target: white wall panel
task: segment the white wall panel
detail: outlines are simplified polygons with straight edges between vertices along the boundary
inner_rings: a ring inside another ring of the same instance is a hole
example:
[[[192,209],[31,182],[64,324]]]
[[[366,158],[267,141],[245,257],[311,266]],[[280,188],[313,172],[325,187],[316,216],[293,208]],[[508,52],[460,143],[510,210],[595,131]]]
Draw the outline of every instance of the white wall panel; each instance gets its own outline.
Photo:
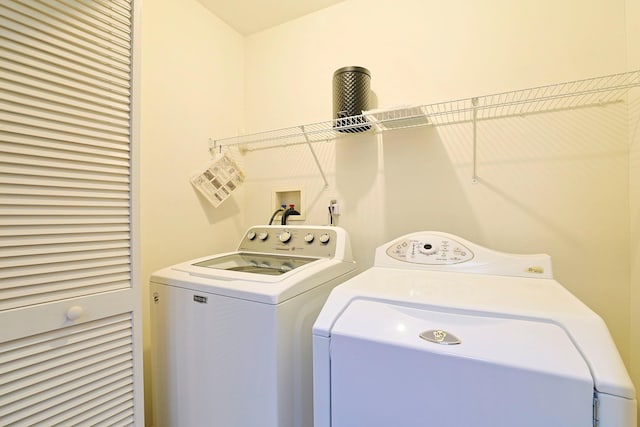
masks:
[[[629,104],[481,122],[478,126],[478,184],[472,183],[472,125],[459,125],[346,136],[333,142],[315,144],[330,186],[325,188],[308,151],[298,147],[250,152],[243,159],[246,173],[244,216],[246,224],[264,222],[270,215],[270,194],[274,189],[305,187],[308,206],[304,206],[307,222],[326,223],[329,199],[341,202],[340,224],[350,232],[355,258],[364,268],[372,264],[374,247],[402,234],[418,230],[439,230],[452,232],[489,247],[509,252],[547,252],[552,256],[556,277],[607,321],[625,362],[629,364],[630,311],[629,304]],[[372,108],[427,104],[527,88],[628,71],[625,26],[625,0],[537,1],[442,2],[427,0],[377,1],[349,0],[296,20],[247,37],[246,131],[254,132],[328,120],[332,114],[332,74],[338,68],[354,64],[371,70]]]

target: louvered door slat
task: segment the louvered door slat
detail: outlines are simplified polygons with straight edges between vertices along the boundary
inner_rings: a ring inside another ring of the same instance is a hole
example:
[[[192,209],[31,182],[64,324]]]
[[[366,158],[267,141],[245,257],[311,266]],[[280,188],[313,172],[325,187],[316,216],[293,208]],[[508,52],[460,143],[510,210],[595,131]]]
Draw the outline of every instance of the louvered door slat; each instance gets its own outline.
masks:
[[[17,338],[14,337],[6,341],[13,341],[11,346],[0,344],[0,363],[8,363],[17,361],[29,356],[41,353],[46,353],[53,347],[60,347],[67,344],[86,342],[91,346],[93,340],[100,340],[109,339],[109,335],[114,334],[119,335],[121,331],[129,329],[131,316],[128,312],[111,316],[104,316],[96,320],[91,320],[81,324],[69,324],[59,329],[43,332],[38,329],[34,332],[26,336]],[[58,345],[51,346],[52,342]]]
[[[131,18],[132,5],[130,0],[95,0],[95,3],[100,4],[107,6],[107,9],[113,9],[114,12],[117,12],[130,18]]]
[[[25,101],[31,101],[40,103],[50,101],[53,95],[56,99],[56,104],[61,106],[61,108],[74,108],[78,110],[102,115],[106,118],[113,117],[128,120],[129,116],[129,110],[125,108],[116,109],[91,102],[83,98],[74,96],[65,96],[60,93],[52,94],[39,88],[18,84],[12,81],[0,79],[0,90],[12,96],[20,96]]]
[[[3,228],[2,236],[31,236],[60,235],[75,234],[98,233],[127,232],[130,230],[129,225],[117,223],[113,224],[106,224],[96,221],[95,223],[83,224],[74,223],[72,224],[61,224],[41,225],[29,224],[25,226],[7,226]]]
[[[130,252],[128,248],[120,249],[100,250],[63,253],[57,253],[47,256],[41,254],[37,254],[32,256],[15,256],[9,257],[1,263],[2,268],[21,268],[33,266],[41,266],[51,264],[56,264],[81,260],[100,259],[129,256]],[[37,272],[37,269],[29,269],[30,272]]]
[[[90,420],[91,426],[109,425],[107,426],[126,425],[124,426],[132,424],[132,417],[133,413],[128,403],[129,396],[121,396],[120,398],[113,402],[113,407],[106,411],[96,408],[86,411],[71,419],[67,420],[70,426],[85,426]]]
[[[0,215],[0,227],[13,226],[18,225],[23,226],[30,225],[34,226],[49,225],[87,224],[129,224],[129,218],[125,216],[85,216],[87,217],[77,216],[73,217],[49,215],[39,216],[25,216],[20,217],[4,218]]]
[[[91,162],[92,158],[86,158],[87,162],[75,161],[70,161],[62,156],[58,158],[37,157],[33,154],[29,157],[28,147],[24,147],[24,154],[20,153],[15,154],[7,152],[0,143],[0,152],[4,151],[2,161],[10,165],[20,165],[28,167],[34,167],[50,169],[55,173],[63,173],[69,171],[84,173],[97,173],[112,174],[115,178],[124,179],[128,179],[126,172],[127,168],[119,161],[112,165],[102,164],[98,162]],[[53,156],[59,153],[51,152]],[[48,153],[46,149],[42,154]],[[37,150],[32,150],[33,153]]]
[[[3,39],[4,49],[3,57],[11,59],[19,63],[36,65],[36,61],[43,64],[58,73],[63,70],[76,74],[80,78],[88,82],[93,81],[98,81],[117,90],[130,87],[128,76],[126,72],[118,70],[105,70],[102,64],[95,62],[68,51],[64,51],[57,47],[45,44],[41,41],[21,34],[12,33]]]
[[[102,147],[97,147],[97,142],[91,139],[81,138],[71,135],[67,135],[65,140],[53,138],[64,136],[57,132],[33,129],[29,129],[26,134],[20,134],[20,138],[15,138],[7,131],[7,141],[16,143],[0,143],[0,150],[8,154],[5,162],[10,163],[26,164],[28,158],[34,158],[35,165],[49,167],[55,169],[72,169],[87,170],[95,172],[105,172],[125,176],[129,163],[129,152],[121,148],[120,144],[113,144],[102,140]],[[12,127],[8,126],[6,130],[21,131],[21,127],[17,126]],[[30,139],[26,143],[24,139]]]
[[[26,46],[32,46],[34,49],[50,53],[88,67],[121,76],[130,73],[130,61],[110,55],[109,50],[97,50],[80,49],[74,44],[48,33],[45,26],[28,18],[16,14],[3,8],[3,3],[0,3],[0,28],[4,28],[3,34],[7,39]],[[101,64],[109,66],[107,67],[101,66]]]
[[[99,208],[59,206],[50,206],[43,208],[28,206],[18,206],[4,205],[0,204],[0,216],[5,216],[4,220],[8,222],[15,221],[19,221],[19,217],[31,215],[35,216],[39,215],[56,217],[60,216],[69,217],[79,216],[84,217],[92,215],[99,219],[102,216],[126,216],[129,214],[128,207],[121,208],[117,207],[103,207]]]
[[[51,425],[55,423],[55,419],[65,418],[64,414],[68,411],[76,411],[81,413],[84,409],[83,407],[109,406],[110,400],[120,396],[127,396],[131,401],[131,376],[124,379],[113,381],[99,381],[96,385],[100,388],[95,388],[90,385],[79,385],[79,388],[70,392],[60,391],[64,394],[59,394],[55,398],[38,401],[39,396],[33,395],[29,401],[26,410],[10,413],[6,418],[9,423],[19,423],[25,425]]]
[[[97,128],[93,129],[82,126],[47,120],[46,117],[37,117],[24,115],[20,117],[12,113],[4,113],[0,115],[0,121],[3,125],[3,131],[6,133],[14,133],[42,138],[47,136],[52,140],[66,141],[80,143],[85,140],[90,140],[95,141],[95,145],[112,142],[117,142],[126,144],[128,140],[128,135],[112,132],[104,132]]]
[[[57,97],[68,98],[76,101],[81,100],[99,106],[113,109],[115,113],[120,112],[128,112],[128,105],[122,103],[122,98],[111,97],[107,96],[101,96],[91,93],[77,91],[71,86],[60,86],[53,82],[46,80],[40,80],[35,76],[26,75],[8,70],[3,72],[4,79],[12,89],[14,91],[20,91],[19,89],[23,88],[34,90],[40,93],[40,98],[47,97],[53,98]]]
[[[15,175],[23,176],[67,179],[79,182],[101,182],[124,183],[129,185],[129,179],[126,175],[103,173],[91,171],[63,169],[48,167],[42,167],[29,164],[9,163],[0,163],[0,172],[3,178],[9,177]],[[20,160],[20,157],[15,157],[11,160]]]
[[[100,241],[78,242],[54,245],[22,246],[4,247],[0,248],[0,256],[7,259],[12,258],[28,258],[40,255],[47,256],[51,254],[77,253],[85,251],[89,251],[129,247],[128,241],[126,240],[112,240]]]
[[[129,25],[131,18],[130,10],[127,5],[120,5],[115,1],[107,0],[103,1],[84,2],[82,11],[86,14],[91,16],[96,19],[102,21],[111,21],[114,25],[118,25],[122,30],[128,33]],[[64,4],[72,8],[78,9],[77,1],[72,0],[58,0],[59,3]]]
[[[100,122],[93,119],[88,120],[67,114],[61,111],[53,111],[25,106],[15,103],[0,101],[0,110],[4,109],[11,112],[11,114],[6,113],[2,115],[2,119],[8,122],[23,123],[22,118],[24,117],[29,119],[31,125],[45,128],[54,123],[58,130],[63,130],[67,129],[72,131],[76,134],[87,134],[89,128],[95,131],[88,134],[92,137],[95,132],[101,139],[110,140],[112,135],[115,137],[128,136],[129,131],[127,122],[111,123],[104,121]],[[74,127],[80,127],[76,130]]]
[[[126,348],[126,338],[130,333],[130,322],[122,316],[116,316],[87,324],[80,328],[75,325],[67,329],[58,330],[54,333],[47,333],[27,338],[23,341],[15,342],[13,348],[4,348],[0,345],[0,360],[3,365],[3,378],[7,383],[45,371],[51,367],[58,366],[60,361],[67,363],[91,359],[95,354],[102,354],[115,349]],[[9,397],[1,396],[2,402]]]
[[[127,96],[129,92],[126,80],[121,80],[115,79],[111,76],[94,71],[92,74],[87,73],[86,69],[75,64],[67,60],[40,53],[33,50],[33,48],[21,46],[14,42],[6,41],[4,47],[3,57],[2,63],[6,69],[10,63],[13,69],[19,64],[21,69],[28,70],[33,74],[35,69],[48,73],[66,84],[71,81],[79,83],[83,85],[84,90],[93,91],[94,86],[103,90],[111,92],[123,96]],[[33,56],[26,54],[30,52]]]
[[[122,409],[122,403],[130,401],[131,397],[131,393],[112,392],[99,397],[96,401],[110,408],[119,408],[118,413],[102,422],[108,425],[113,425],[123,419],[131,420],[131,409],[125,410]],[[77,424],[77,420],[88,410],[97,406],[90,400],[83,405],[74,408],[67,413],[51,419],[48,423],[63,425],[84,425],[82,424]],[[90,425],[95,426],[100,425],[100,423],[92,419]],[[130,425],[130,420],[129,422],[124,425]],[[99,417],[97,418],[105,418],[105,416]]]
[[[114,274],[129,272],[130,268],[126,266],[119,265],[115,266],[111,265],[102,265],[89,271],[85,270],[67,270],[63,272],[52,273],[49,278],[38,275],[32,275],[21,278],[9,279],[4,279],[5,285],[0,291],[0,296],[7,290],[22,286],[26,289],[35,286],[46,286],[52,284],[60,284],[60,291],[66,291],[62,284],[66,282],[70,284],[75,284],[75,288],[79,293],[82,289],[82,286],[87,283],[91,278],[104,277]],[[62,292],[61,298],[70,293],[68,289],[67,292]],[[56,298],[51,291],[51,298]],[[4,304],[1,299],[0,304]],[[73,296],[78,296],[74,293]]]
[[[41,176],[34,176],[14,173],[14,174],[2,176],[7,189],[13,187],[14,190],[37,186],[45,188],[57,188],[74,189],[88,191],[97,191],[104,190],[109,191],[114,194],[128,195],[129,187],[128,183],[115,184],[112,182],[105,182],[90,180],[85,180],[81,181],[73,179],[52,177],[45,179]],[[16,193],[19,194],[26,194],[24,193]]]
[[[114,37],[99,38],[89,30],[84,32],[79,26],[67,25],[64,21],[55,20],[56,16],[52,16],[44,12],[51,12],[42,4],[36,5],[31,2],[20,2],[15,0],[0,3],[5,9],[3,14],[11,21],[23,24],[27,28],[40,34],[45,34],[51,37],[51,44],[58,44],[71,47],[72,51],[79,50],[86,52],[93,52],[106,57],[112,58],[124,64],[130,64],[130,59],[127,48],[122,41]]]
[[[2,201],[9,205],[38,206],[42,206],[53,207],[57,206],[80,207],[128,207],[129,203],[125,200],[112,200],[89,198],[82,199],[69,197],[56,199],[55,197],[50,197],[48,198],[44,196],[38,197],[21,197],[18,195],[5,196]]]
[[[24,286],[12,289],[8,288],[0,290],[0,295],[3,299],[0,302],[0,308],[11,303],[12,299],[20,299],[27,302],[32,305],[50,301],[55,299],[56,293],[64,293],[64,298],[70,295],[79,296],[90,294],[109,292],[127,288],[131,277],[128,271],[123,273],[107,274],[79,280],[72,280],[59,282],[47,283],[35,286]]]
[[[71,89],[95,98],[96,99],[103,99],[108,102],[126,103],[126,91],[116,88],[111,89],[108,85],[98,82],[85,81],[89,79],[71,75],[68,76],[63,74],[56,68],[44,63],[36,64],[30,64],[25,60],[26,65],[11,62],[11,55],[4,54],[6,59],[0,59],[0,68],[6,69],[10,69],[18,75],[14,77],[15,81],[29,82],[33,85],[39,84],[43,87],[54,87],[66,88],[67,92]]]
[[[123,49],[128,49],[130,45],[130,38],[128,32],[128,25],[115,20],[110,16],[102,14],[96,14],[89,3],[82,3],[74,2],[66,3],[63,1],[50,0],[45,3],[48,7],[45,11],[48,15],[75,28],[85,33],[91,34],[101,39],[110,38],[114,38]]]
[[[123,379],[127,379],[132,375],[132,371],[131,367],[122,367],[115,365],[103,370],[96,371],[82,368],[76,371],[69,373],[62,377],[56,378],[47,382],[38,383],[38,387],[43,391],[34,394],[31,390],[21,392],[9,394],[10,400],[3,408],[8,413],[15,413],[34,408],[34,402],[54,402],[61,399],[60,395],[64,395],[65,400],[84,393],[98,383],[104,384]]]
[[[140,353],[135,350],[140,325],[132,264],[132,179],[132,5],[130,0],[1,0],[0,5],[0,219],[0,426],[53,425],[131,425],[143,417],[134,408],[140,397]]]
[[[37,246],[44,245],[61,245],[107,241],[127,241],[129,234],[127,233],[102,233],[100,234],[70,235],[50,236],[33,236],[29,238],[7,237],[2,237],[2,247],[20,247],[33,246],[36,251],[38,250]]]
[[[5,386],[5,399],[2,400],[3,404],[7,404],[22,400],[32,392],[31,387],[40,384],[51,384],[53,387],[60,378],[68,379],[73,377],[80,378],[90,374],[94,372],[105,371],[113,369],[119,371],[123,369],[132,369],[133,365],[130,352],[123,351],[118,356],[112,351],[109,352],[104,352],[99,355],[94,357],[95,361],[91,364],[87,364],[84,359],[68,362],[36,372],[29,373],[28,375],[21,375],[15,380]]]
[[[0,396],[0,418],[4,425],[52,425],[57,422],[62,423],[88,411],[97,414],[111,412],[119,413],[133,408],[131,388],[132,375],[131,316],[119,315],[89,322],[84,325],[75,325],[0,345],[0,382],[2,389]]]
[[[28,185],[1,185],[0,190],[3,194],[10,195],[19,195],[24,197],[35,196],[53,198],[53,197],[66,198],[76,198],[120,200],[128,201],[128,191],[122,191],[115,189],[102,190],[104,189],[51,187],[35,187]]]
[[[75,270],[88,270],[101,267],[108,266],[122,265],[129,256],[112,257],[86,260],[78,259],[72,261],[68,261],[64,263],[42,264],[35,266],[30,266],[27,268],[18,267],[14,268],[7,267],[3,267],[0,273],[0,279],[7,280],[25,278],[29,276],[39,276],[63,272],[67,272]]]

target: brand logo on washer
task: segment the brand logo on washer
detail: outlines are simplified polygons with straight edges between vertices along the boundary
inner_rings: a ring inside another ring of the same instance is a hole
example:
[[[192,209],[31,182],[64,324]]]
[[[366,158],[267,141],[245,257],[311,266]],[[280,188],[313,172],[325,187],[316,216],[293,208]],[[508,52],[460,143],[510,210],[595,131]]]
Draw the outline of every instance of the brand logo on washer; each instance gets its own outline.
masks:
[[[208,299],[207,297],[198,295],[194,295],[193,298],[194,302],[203,303],[205,303],[206,304]]]
[[[422,332],[419,336],[424,340],[438,344],[447,345],[454,345],[461,344],[461,340],[454,335],[447,332],[443,330],[437,329],[439,330],[429,330]]]

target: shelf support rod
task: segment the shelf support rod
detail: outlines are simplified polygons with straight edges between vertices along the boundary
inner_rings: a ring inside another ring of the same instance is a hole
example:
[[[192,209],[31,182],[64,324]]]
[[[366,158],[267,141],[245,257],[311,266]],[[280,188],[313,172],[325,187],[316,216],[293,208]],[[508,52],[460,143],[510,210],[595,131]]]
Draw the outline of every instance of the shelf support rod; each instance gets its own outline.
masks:
[[[473,106],[473,117],[472,121],[473,127],[473,154],[472,177],[472,183],[476,184],[478,181],[476,166],[477,166],[477,107],[479,101],[477,97],[473,97],[471,101]]]
[[[218,149],[218,145],[214,139],[210,138],[208,140],[208,146],[209,152],[212,157],[215,156],[215,151],[217,147]],[[222,148],[222,147],[220,144],[220,153]]]
[[[319,161],[315,151],[305,130],[305,128],[303,124],[300,128],[304,136],[306,143],[308,146],[318,169],[324,182],[324,188],[330,187],[329,186],[328,182],[321,165]]]

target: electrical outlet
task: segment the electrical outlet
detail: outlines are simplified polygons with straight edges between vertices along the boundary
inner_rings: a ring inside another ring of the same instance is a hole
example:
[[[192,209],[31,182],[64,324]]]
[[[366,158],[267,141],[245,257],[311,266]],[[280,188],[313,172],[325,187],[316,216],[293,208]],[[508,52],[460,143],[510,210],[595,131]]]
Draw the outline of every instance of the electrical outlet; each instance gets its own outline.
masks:
[[[331,200],[330,202],[330,206],[332,215],[337,216],[341,215],[340,214],[340,204],[338,204],[337,200]]]

